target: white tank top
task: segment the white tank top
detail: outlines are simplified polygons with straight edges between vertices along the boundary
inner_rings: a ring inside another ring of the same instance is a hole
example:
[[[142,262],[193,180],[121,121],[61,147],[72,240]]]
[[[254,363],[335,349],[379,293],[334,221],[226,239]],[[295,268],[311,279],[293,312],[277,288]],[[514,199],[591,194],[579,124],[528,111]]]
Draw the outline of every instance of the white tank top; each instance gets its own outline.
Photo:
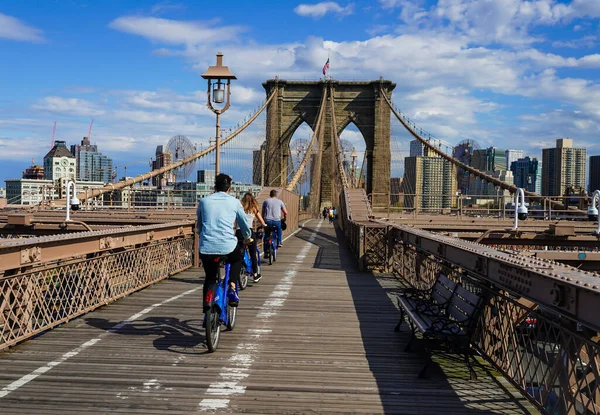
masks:
[[[255,214],[251,213],[246,213],[246,219],[249,227],[252,228],[253,226],[254,221],[255,217]]]

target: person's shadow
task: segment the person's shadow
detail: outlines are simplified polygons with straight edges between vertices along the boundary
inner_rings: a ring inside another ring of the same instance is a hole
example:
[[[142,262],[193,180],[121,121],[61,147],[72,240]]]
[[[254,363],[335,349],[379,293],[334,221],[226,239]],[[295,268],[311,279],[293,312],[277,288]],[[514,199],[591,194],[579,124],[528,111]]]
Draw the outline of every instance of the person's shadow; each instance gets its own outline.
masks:
[[[105,319],[97,318],[86,318],[85,320],[88,325],[120,335],[127,336],[154,336],[153,345],[157,350],[162,350],[176,353],[187,354],[208,353],[206,346],[202,326],[202,319],[181,320],[171,317],[148,317],[142,320],[138,320],[128,323],[121,327],[115,330],[114,328],[118,323],[111,322]]]

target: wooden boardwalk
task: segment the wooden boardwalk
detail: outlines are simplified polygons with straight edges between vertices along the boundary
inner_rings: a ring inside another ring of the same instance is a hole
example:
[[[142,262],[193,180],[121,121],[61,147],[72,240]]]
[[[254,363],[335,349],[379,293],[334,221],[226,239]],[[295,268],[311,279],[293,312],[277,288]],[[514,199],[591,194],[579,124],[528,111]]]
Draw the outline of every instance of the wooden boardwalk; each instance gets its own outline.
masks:
[[[237,326],[233,332],[223,332],[219,351],[207,354],[201,322],[201,271],[188,271],[73,321],[0,355],[0,414],[187,414],[201,412],[262,414],[356,414],[522,414],[535,413],[525,399],[513,393],[503,378],[486,366],[478,367],[479,380],[470,381],[463,363],[445,359],[438,360],[439,366],[426,381],[416,377],[424,362],[416,354],[402,352],[409,334],[393,332],[399,314],[390,298],[399,283],[392,277],[358,272],[343,240],[329,223],[313,220],[294,237],[287,240],[274,266],[263,266],[263,280],[242,292]]]

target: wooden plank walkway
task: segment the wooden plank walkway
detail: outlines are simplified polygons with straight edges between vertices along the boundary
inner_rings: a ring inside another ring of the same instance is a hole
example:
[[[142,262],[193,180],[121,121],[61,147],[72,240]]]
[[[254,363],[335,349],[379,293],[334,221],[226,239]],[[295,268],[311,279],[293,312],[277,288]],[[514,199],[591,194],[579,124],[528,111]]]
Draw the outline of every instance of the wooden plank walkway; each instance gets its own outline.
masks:
[[[201,271],[188,271],[73,321],[0,355],[0,414],[186,414],[200,412],[262,414],[346,414],[351,413],[380,414],[536,414],[526,400],[515,394],[503,379],[486,366],[478,367],[479,381],[470,381],[463,364],[446,359],[438,360],[440,368],[428,380],[417,380],[417,374],[424,362],[415,354],[402,352],[409,334],[393,332],[399,314],[388,296],[399,286],[395,278],[358,272],[343,239],[330,224],[315,219],[286,242],[274,266],[263,266],[263,280],[243,291],[236,330],[222,333],[220,349],[215,353],[207,353],[201,323]]]

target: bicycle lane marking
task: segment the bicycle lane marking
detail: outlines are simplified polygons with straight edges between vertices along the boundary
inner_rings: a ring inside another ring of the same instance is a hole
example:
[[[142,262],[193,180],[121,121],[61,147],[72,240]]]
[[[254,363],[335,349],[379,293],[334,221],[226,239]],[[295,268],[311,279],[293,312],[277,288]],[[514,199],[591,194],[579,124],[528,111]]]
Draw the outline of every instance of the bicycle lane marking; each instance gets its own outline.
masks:
[[[220,369],[219,379],[208,386],[206,395],[212,396],[200,400],[199,411],[213,411],[227,409],[231,400],[232,395],[237,395],[246,393],[246,387],[240,383],[248,377],[253,362],[259,350],[261,337],[272,332],[268,327],[271,319],[278,315],[278,311],[282,308],[293,285],[293,281],[296,275],[299,264],[303,263],[316,237],[316,232],[321,226],[324,221],[320,221],[312,232],[305,245],[300,251],[291,265],[292,268],[285,272],[284,277],[265,301],[257,317],[262,319],[261,328],[248,330],[250,339],[237,345],[234,353],[228,360],[230,364]]]
[[[38,368],[30,373],[11,383],[0,390],[0,399],[17,390],[38,377],[71,358],[76,356],[83,351],[88,348],[95,345],[107,336],[116,332],[128,324],[149,313],[160,306],[164,305],[200,290],[203,287],[198,287],[179,294],[161,302],[153,304],[128,318],[120,322],[107,331],[64,354],[57,359],[46,364]]]

